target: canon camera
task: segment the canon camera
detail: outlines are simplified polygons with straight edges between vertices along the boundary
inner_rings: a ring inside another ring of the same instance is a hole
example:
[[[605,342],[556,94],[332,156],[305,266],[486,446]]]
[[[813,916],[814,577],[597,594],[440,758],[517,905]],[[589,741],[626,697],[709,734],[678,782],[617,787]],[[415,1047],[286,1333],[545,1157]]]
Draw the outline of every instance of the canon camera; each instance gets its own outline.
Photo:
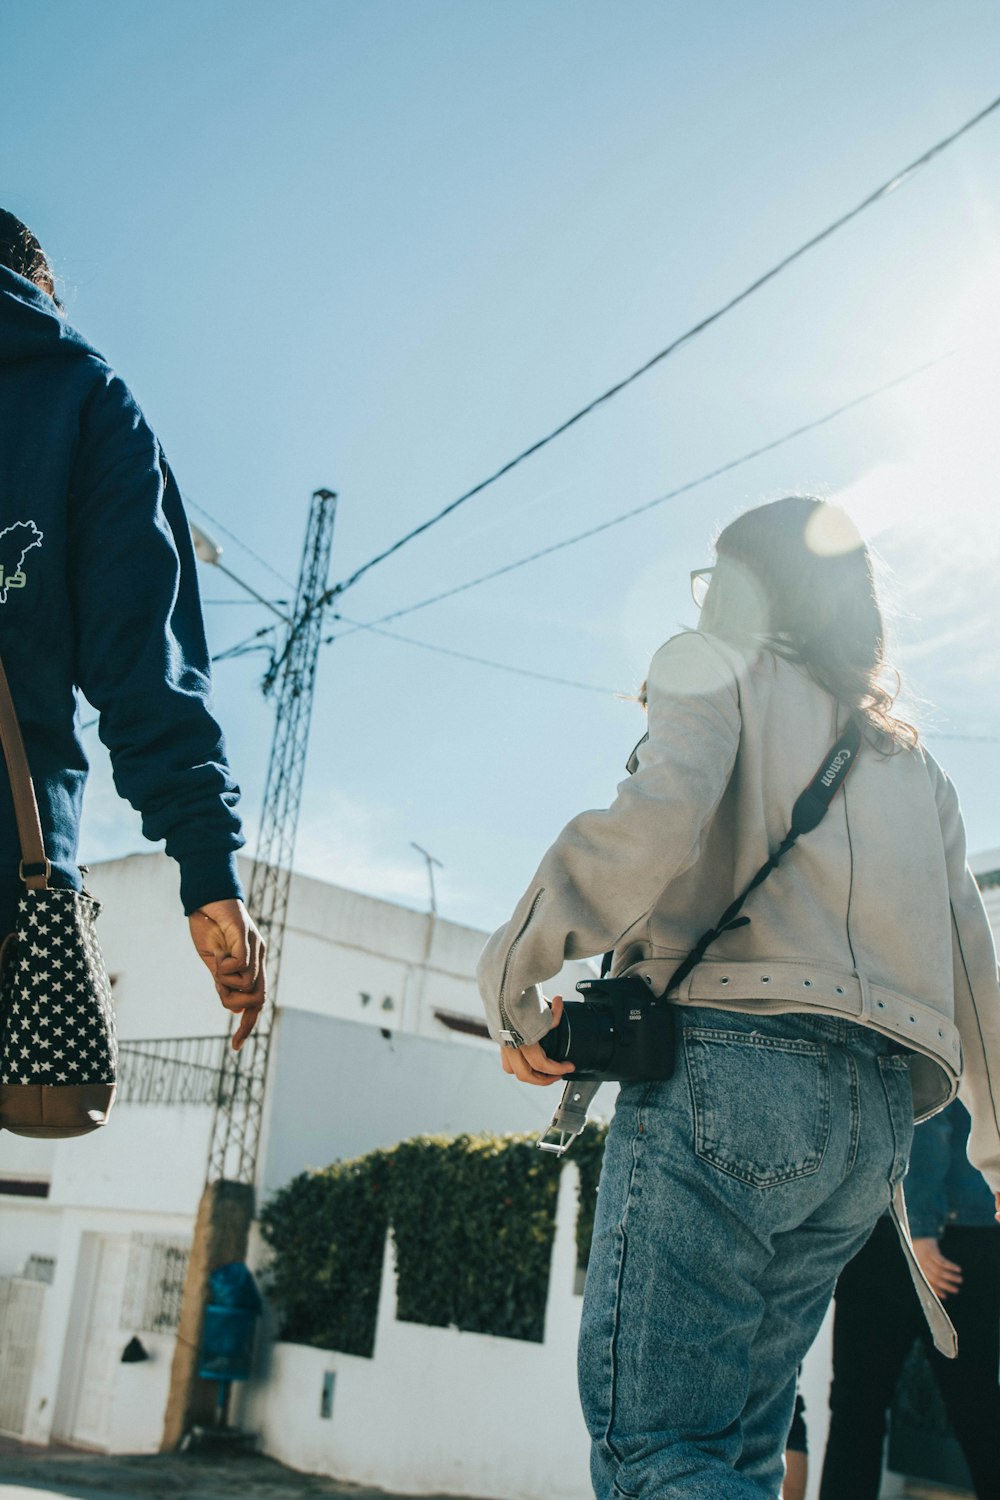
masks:
[[[584,1000],[565,1004],[560,1022],[541,1039],[542,1050],[554,1061],[574,1064],[572,1079],[591,1079],[605,1081],[654,1081],[671,1077],[675,1066],[675,1008],[665,999],[654,997],[643,980],[634,976],[581,981],[576,987]]]

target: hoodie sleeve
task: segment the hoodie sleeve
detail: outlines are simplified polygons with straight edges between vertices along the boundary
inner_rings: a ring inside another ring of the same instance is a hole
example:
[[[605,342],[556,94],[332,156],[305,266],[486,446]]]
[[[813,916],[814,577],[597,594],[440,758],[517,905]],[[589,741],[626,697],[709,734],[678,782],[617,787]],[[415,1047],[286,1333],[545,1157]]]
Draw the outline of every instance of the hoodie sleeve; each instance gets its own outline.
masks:
[[[968,1159],[981,1173],[994,1193],[1000,1189],[1000,979],[991,928],[976,881],[967,863],[965,829],[955,788],[929,755],[926,759],[934,782],[945,853],[952,919],[955,1022],[962,1043],[963,1073],[958,1092],[972,1118],[968,1147]]]
[[[241,895],[234,854],[244,841],[236,809],[239,793],[228,766],[221,732],[209,709],[210,668],[199,599],[194,553],[180,495],[158,443],[123,383],[109,373],[85,404],[71,490],[69,580],[77,643],[76,681],[100,715],[100,736],[110,752],[116,788],[141,813],[144,836],[164,844],[180,867],[182,904],[188,914],[207,902]]]
[[[738,748],[741,724],[736,677],[726,660],[702,634],[690,632],[671,639],[652,659],[647,690],[649,733],[638,749],[636,772],[619,785],[616,801],[606,810],[584,812],[569,823],[546,854],[510,921],[490,938],[479,962],[478,978],[492,1037],[505,1045],[532,1044],[545,1034],[549,1024],[537,986],[558,973],[566,960],[585,958],[607,950],[653,905],[663,888],[697,861],[701,835],[726,789]]]

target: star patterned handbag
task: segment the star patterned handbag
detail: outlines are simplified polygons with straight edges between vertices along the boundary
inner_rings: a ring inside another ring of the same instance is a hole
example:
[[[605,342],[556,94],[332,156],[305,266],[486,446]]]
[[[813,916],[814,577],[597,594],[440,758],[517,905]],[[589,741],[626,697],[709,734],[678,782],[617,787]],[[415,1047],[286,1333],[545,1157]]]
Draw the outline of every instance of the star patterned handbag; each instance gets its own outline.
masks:
[[[109,981],[94,929],[100,905],[87,893],[52,887],[32,779],[4,668],[0,661],[0,739],[8,769],[21,849],[20,877],[23,884],[14,927],[0,948],[0,1127],[24,1136],[60,1138],[85,1134],[106,1123],[114,1099],[116,1072],[115,1022]]]

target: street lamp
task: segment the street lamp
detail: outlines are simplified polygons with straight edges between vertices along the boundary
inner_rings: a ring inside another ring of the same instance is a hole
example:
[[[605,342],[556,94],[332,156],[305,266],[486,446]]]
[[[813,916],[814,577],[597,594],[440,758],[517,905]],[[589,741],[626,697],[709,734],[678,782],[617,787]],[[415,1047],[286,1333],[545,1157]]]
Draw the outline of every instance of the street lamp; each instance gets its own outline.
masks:
[[[277,606],[254,589],[221,562],[224,548],[193,522],[188,522],[196,555],[199,560],[217,568],[223,574],[289,626],[292,622],[289,616],[281,611]]]

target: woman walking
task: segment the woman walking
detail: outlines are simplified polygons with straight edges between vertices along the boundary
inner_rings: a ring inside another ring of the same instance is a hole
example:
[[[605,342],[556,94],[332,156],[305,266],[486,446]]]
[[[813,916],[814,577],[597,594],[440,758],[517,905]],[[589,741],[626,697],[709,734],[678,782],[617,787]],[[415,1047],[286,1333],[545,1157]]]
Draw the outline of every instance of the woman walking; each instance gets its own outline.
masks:
[[[486,1012],[506,1070],[525,1082],[547,1086],[569,1072],[539,1045],[563,1011],[537,989],[569,960],[614,949],[613,975],[634,974],[661,995],[684,958],[787,836],[794,803],[852,720],[862,732],[856,760],[826,816],[748,898],[745,924],[720,932],[675,991],[679,1060],[669,1080],[622,1085],[606,1149],[582,1319],[579,1375],[598,1498],[687,1496],[694,1500],[778,1500],[798,1367],[820,1326],[838,1274],[890,1205],[905,1232],[901,1190],[914,1122],[949,1102],[961,1077],[973,1120],[970,1154],[994,1190],[1000,1188],[1000,993],[990,929],[967,860],[955,790],[896,711],[885,677],[883,625],[867,549],[842,511],[812,498],[792,497],[745,513],[719,535],[716,566],[692,576],[705,593],[699,628],[671,639],[654,657],[647,688],[649,726],[611,808],[576,817],[551,847],[510,921],[490,939],[479,967]],[[928,1284],[919,1285],[942,1347],[954,1336]]]

